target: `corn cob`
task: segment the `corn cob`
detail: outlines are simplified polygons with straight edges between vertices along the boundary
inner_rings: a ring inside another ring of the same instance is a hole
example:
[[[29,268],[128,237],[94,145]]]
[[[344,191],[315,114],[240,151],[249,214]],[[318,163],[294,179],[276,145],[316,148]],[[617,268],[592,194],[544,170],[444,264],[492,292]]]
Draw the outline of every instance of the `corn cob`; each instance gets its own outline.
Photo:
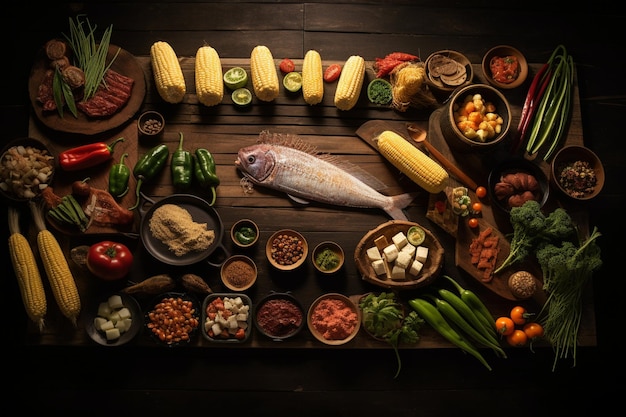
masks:
[[[213,106],[218,104],[223,100],[224,88],[222,68],[220,58],[216,50],[210,46],[206,45],[198,48],[195,59],[195,76],[196,92],[199,102],[207,106]]]
[[[345,63],[338,81],[336,92],[335,91],[334,103],[337,108],[341,110],[349,110],[355,106],[360,95],[364,79],[365,71],[365,60],[360,56],[354,55],[349,57]]]
[[[380,153],[390,162],[404,174],[421,187],[430,193],[440,193],[445,187],[449,177],[447,171],[436,162],[410,143],[397,133],[390,131],[382,131],[376,140]]]
[[[39,331],[43,330],[45,324],[44,320],[47,310],[47,302],[42,280],[35,258],[34,254],[27,239],[20,233],[19,226],[19,211],[14,207],[8,207],[8,219],[10,236],[8,243],[9,250],[12,263],[19,286],[22,299],[27,315],[33,322],[37,324]]]
[[[314,50],[309,50],[305,55],[302,68],[302,89],[305,102],[310,105],[314,105],[320,103],[322,100],[324,91],[323,78],[323,71],[321,57],[318,51]]]
[[[268,47],[262,45],[258,45],[252,50],[250,59],[252,83],[255,94],[260,100],[268,102],[272,101],[279,95],[279,80],[272,54]]]
[[[57,240],[51,232],[46,229],[43,212],[43,206],[33,201],[29,201],[34,220],[38,230],[37,237],[37,245],[53,294],[62,314],[70,320],[75,327],[77,326],[77,319],[81,309],[81,303],[77,287],[68,263]]]
[[[157,41],[152,45],[150,50],[151,60],[155,83],[159,94],[165,101],[173,104],[180,103],[186,93],[186,86],[183,74],[177,55],[169,43],[162,41]]]

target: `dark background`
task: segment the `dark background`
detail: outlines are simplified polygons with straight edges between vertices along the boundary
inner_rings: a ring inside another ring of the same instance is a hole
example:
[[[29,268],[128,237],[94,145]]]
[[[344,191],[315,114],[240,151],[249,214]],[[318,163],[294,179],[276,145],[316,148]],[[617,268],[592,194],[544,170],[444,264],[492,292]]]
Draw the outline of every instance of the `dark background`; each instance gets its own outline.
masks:
[[[254,44],[269,44],[276,57],[302,58],[309,48],[320,49],[326,60],[342,60],[356,52],[369,61],[395,50],[414,52],[424,56],[438,49],[462,50],[475,64],[493,44],[511,44],[522,50],[530,62],[544,63],[556,45],[563,43],[576,62],[585,144],[597,153],[604,163],[607,179],[603,193],[589,206],[590,224],[600,228],[604,265],[593,278],[597,325],[598,346],[579,349],[577,366],[551,371],[553,357],[550,351],[511,350],[509,360],[489,374],[454,349],[420,350],[403,355],[403,369],[399,379],[391,379],[396,360],[388,350],[245,350],[212,349],[208,352],[177,350],[110,349],[31,346],[23,341],[25,319],[13,274],[9,270],[3,286],[5,327],[3,337],[10,348],[5,357],[5,381],[21,412],[84,412],[94,415],[221,413],[268,415],[287,410],[296,415],[451,415],[461,413],[476,415],[584,415],[621,404],[619,395],[624,393],[622,343],[624,278],[622,271],[625,153],[623,121],[625,101],[623,42],[624,12],[619,13],[606,2],[593,2],[580,9],[571,3],[555,6],[537,2],[510,3],[408,1],[224,2],[48,2],[41,5],[13,4],[19,10],[2,14],[4,83],[0,97],[1,142],[28,135],[29,102],[26,82],[36,51],[49,39],[66,30],[69,17],[82,12],[101,27],[113,24],[113,41],[135,55],[148,55],[150,45],[160,37],[176,43],[178,55],[193,56],[198,46],[208,40],[225,58],[246,57]],[[1,251],[8,269],[6,239],[2,239]]]

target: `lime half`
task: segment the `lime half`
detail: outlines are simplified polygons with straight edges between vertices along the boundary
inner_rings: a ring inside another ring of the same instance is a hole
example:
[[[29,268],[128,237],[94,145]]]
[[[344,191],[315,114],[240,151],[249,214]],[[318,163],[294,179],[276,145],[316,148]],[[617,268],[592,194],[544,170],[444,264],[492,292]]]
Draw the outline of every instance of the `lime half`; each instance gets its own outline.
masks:
[[[246,86],[248,80],[248,76],[246,70],[240,67],[233,67],[226,71],[223,76],[224,82],[227,87],[231,90],[235,90]]]
[[[421,227],[417,226],[411,226],[408,231],[407,234],[407,239],[410,244],[414,246],[418,246],[422,244],[424,242],[425,238],[425,232]]]
[[[300,90],[302,86],[302,78],[301,73],[293,71],[295,72],[290,72],[285,75],[283,79],[283,84],[286,89],[291,92],[296,92]]]
[[[250,104],[252,100],[252,94],[250,90],[246,88],[240,88],[233,91],[231,95],[233,101],[236,105],[243,106]]]

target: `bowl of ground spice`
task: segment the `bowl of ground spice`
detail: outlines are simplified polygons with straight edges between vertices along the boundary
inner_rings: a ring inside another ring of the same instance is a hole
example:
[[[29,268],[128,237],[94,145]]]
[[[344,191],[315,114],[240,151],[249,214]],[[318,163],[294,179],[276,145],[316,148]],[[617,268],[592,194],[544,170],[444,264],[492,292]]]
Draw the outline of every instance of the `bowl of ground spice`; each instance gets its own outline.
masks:
[[[228,289],[235,291],[243,291],[249,289],[256,281],[258,274],[256,263],[250,258],[244,255],[232,255],[222,264],[220,274],[222,282]]]
[[[260,300],[254,311],[254,323],[260,333],[275,341],[282,341],[292,337],[299,333],[304,326],[305,322],[305,315],[304,310],[300,302],[290,293],[272,292]]]
[[[551,183],[556,188],[564,195],[576,201],[586,201],[592,199],[598,195],[603,187],[605,180],[605,172],[600,158],[592,151],[584,146],[571,145],[564,147],[557,152],[551,164]]]
[[[266,255],[271,265],[277,269],[283,271],[290,271],[299,267],[305,262],[308,255],[308,243],[302,234],[294,230],[288,229],[283,229],[276,232],[267,240],[266,247]]]
[[[352,340],[356,335],[360,329],[361,317],[361,311],[353,301],[348,297],[339,293],[327,293],[317,298],[311,305],[308,311],[307,318],[308,327],[313,336],[319,341],[328,345],[342,345]]]
[[[317,245],[312,252],[311,259],[316,269],[322,274],[334,274],[340,270],[344,263],[345,257],[343,249],[338,243],[331,241],[324,241]]]

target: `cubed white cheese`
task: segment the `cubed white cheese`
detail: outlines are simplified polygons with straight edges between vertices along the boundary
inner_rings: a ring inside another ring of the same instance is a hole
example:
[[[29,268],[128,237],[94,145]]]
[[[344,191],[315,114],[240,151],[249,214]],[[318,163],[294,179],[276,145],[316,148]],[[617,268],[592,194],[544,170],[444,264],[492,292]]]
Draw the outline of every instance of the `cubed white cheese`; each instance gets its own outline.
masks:
[[[382,257],[378,248],[374,246],[368,249],[367,248],[366,254],[370,262],[374,262],[374,261],[382,259]]]
[[[409,243],[407,243],[401,250],[401,252],[405,252],[409,254],[412,257],[414,257],[416,251],[416,247],[413,245]]]
[[[400,249],[404,247],[408,242],[406,235],[402,232],[398,232],[397,234],[392,237],[392,241],[398,249]]]
[[[102,325],[108,321],[106,318],[100,317],[95,317],[94,320],[93,325],[94,323],[94,328],[99,331],[103,331],[102,329]]]
[[[428,248],[424,246],[418,246],[416,249],[415,259],[421,262],[421,263],[425,263],[428,257]]]
[[[400,251],[395,261],[395,266],[397,266],[405,270],[409,267],[410,264],[413,259],[407,252],[401,251]]]
[[[111,329],[106,330],[106,339],[110,341],[110,340],[114,340],[119,338],[121,334],[120,333],[119,329],[115,328],[111,328]]]
[[[108,302],[108,303],[112,310],[119,309],[123,307],[124,307],[121,296],[116,294],[109,297]]]
[[[376,275],[384,275],[385,273],[385,261],[381,259],[377,260],[376,260],[371,263],[372,267],[374,270]]]
[[[121,319],[119,313],[120,312],[116,310],[111,313],[108,318],[115,324],[117,322]]]
[[[110,321],[112,320],[108,320],[101,324],[100,328],[101,330],[106,332],[106,331],[114,328],[114,322]]]
[[[107,302],[103,302],[99,304],[97,314],[98,316],[108,318],[111,313],[112,309],[111,308]]]
[[[401,280],[405,279],[405,269],[400,267],[396,265],[394,265],[391,272],[391,279],[394,280]]]
[[[131,317],[131,313],[129,309],[125,307],[122,307],[118,312],[120,319],[125,319]]]
[[[416,260],[414,260],[411,265],[410,269],[409,270],[409,274],[414,275],[412,276],[417,276],[420,272],[423,266],[423,265],[420,261]]]
[[[398,249],[395,244],[391,244],[389,245],[383,249],[383,252],[388,263],[389,262],[394,262],[398,255]]]

